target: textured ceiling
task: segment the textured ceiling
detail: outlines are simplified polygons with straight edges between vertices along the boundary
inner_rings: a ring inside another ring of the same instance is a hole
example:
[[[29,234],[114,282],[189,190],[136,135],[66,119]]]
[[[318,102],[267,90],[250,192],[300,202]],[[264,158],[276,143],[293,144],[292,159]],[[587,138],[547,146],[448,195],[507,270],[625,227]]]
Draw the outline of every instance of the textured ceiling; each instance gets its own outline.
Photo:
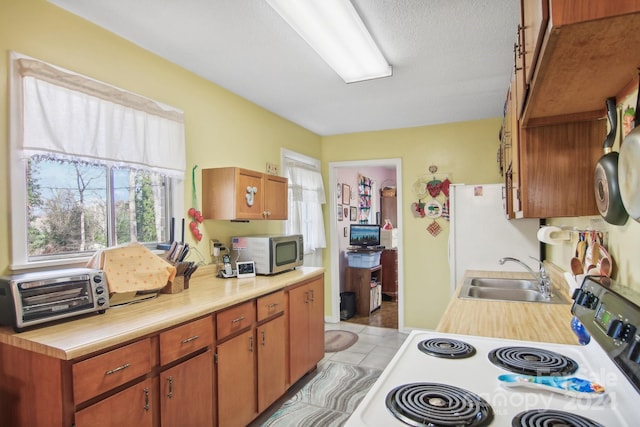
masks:
[[[482,119],[501,115],[513,65],[513,48],[519,16],[519,0],[351,0],[393,69],[392,77],[346,85],[289,26],[262,0],[49,0],[50,2],[84,18],[259,105],[320,135],[329,135]]]

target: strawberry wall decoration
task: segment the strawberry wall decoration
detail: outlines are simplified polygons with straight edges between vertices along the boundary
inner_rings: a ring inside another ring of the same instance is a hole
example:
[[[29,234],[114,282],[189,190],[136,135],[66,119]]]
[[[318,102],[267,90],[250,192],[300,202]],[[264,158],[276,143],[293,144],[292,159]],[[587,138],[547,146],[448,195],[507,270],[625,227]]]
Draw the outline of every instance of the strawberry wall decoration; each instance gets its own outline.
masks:
[[[198,227],[200,223],[202,223],[204,218],[203,217],[200,210],[197,210],[197,205],[198,207],[195,179],[195,172],[198,166],[196,164],[192,169],[192,207],[188,211],[188,215],[191,219],[189,227],[194,237],[198,242],[201,241],[203,236]]]
[[[411,210],[414,216],[418,218],[429,218],[433,221],[426,229],[431,235],[435,237],[442,231],[442,227],[438,224],[437,219],[442,218],[449,221],[449,189],[451,182],[445,174],[441,179],[436,176],[438,167],[432,164],[429,168],[430,176],[424,175],[416,180],[413,185],[413,190],[418,200],[411,204]]]

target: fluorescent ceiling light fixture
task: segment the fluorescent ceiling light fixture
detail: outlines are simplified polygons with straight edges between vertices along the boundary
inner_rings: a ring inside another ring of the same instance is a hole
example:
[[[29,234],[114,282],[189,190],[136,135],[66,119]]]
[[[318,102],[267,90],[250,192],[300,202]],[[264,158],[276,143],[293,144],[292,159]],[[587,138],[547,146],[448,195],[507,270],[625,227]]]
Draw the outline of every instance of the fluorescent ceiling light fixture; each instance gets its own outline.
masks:
[[[345,82],[349,83],[390,76],[392,72],[392,68],[387,62],[370,35],[360,17],[349,0],[266,0],[269,5],[296,31]]]

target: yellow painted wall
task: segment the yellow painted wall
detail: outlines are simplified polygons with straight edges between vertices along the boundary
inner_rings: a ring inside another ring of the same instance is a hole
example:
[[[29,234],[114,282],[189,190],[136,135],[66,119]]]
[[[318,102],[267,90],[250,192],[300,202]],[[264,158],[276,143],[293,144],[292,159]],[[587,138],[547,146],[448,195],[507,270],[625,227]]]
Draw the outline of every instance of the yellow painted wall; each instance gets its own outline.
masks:
[[[451,181],[455,183],[495,183],[501,181],[496,160],[501,119],[486,120],[393,130],[342,135],[322,138],[323,175],[328,178],[328,163],[341,161],[392,158],[401,158],[403,177],[398,186],[402,189],[404,205],[397,207],[403,219],[404,263],[400,268],[404,268],[405,325],[411,328],[435,328],[449,300],[450,287],[449,283],[448,246],[449,223],[443,219],[437,220],[444,230],[435,238],[425,229],[434,220],[415,217],[410,210],[410,205],[415,199],[412,187],[417,178],[428,173],[428,167],[433,164],[438,166],[438,173],[448,173]],[[325,228],[330,229],[327,217]],[[325,256],[325,263],[329,262],[329,256]]]
[[[320,137],[253,104],[121,38],[43,0],[0,0],[0,100],[0,149],[5,154],[0,157],[0,168],[4,171],[0,178],[0,250],[0,274],[8,274],[10,261],[9,185],[8,144],[8,105],[7,74],[9,50],[13,50],[140,94],[178,108],[184,111],[187,148],[187,171],[185,183],[185,209],[191,206],[191,169],[196,163],[199,167],[196,175],[197,187],[200,191],[200,168],[223,166],[239,166],[264,172],[267,162],[279,164],[281,146],[320,159]],[[278,221],[255,221],[248,224],[233,224],[227,221],[206,221],[201,228],[205,236],[197,246],[188,234],[187,241],[208,257],[208,241],[211,236],[226,241],[232,234],[280,232],[282,223]],[[200,192],[197,199],[202,200]]]

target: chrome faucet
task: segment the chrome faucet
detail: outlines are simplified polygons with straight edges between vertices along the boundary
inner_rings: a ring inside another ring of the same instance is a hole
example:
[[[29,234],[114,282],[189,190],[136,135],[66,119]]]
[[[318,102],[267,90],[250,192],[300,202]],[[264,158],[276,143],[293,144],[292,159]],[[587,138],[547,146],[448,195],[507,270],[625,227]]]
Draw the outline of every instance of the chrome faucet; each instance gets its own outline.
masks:
[[[542,296],[546,299],[551,299],[551,279],[547,275],[546,271],[542,262],[534,257],[529,257],[538,262],[540,266],[540,269],[538,273],[535,273],[528,265],[521,261],[515,258],[511,257],[504,257],[498,260],[499,264],[502,265],[507,261],[511,261],[519,264],[527,270],[536,280],[538,284],[538,289]]]

